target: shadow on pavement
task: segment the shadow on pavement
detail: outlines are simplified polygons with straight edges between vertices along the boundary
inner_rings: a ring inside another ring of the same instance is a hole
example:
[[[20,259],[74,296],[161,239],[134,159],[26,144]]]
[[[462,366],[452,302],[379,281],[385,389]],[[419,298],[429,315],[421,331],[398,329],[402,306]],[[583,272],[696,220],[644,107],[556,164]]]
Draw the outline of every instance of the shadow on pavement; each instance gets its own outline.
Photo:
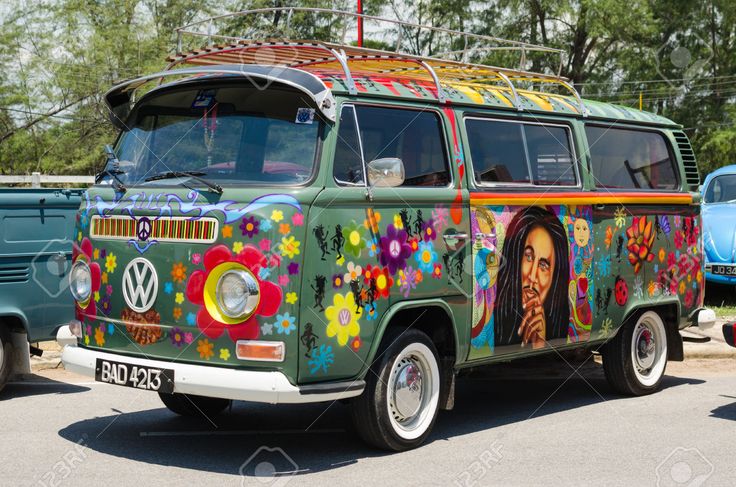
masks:
[[[728,404],[718,407],[711,411],[711,417],[736,421],[736,402]],[[736,399],[736,397],[730,396],[722,396],[731,399]]]
[[[347,407],[343,403],[300,405],[269,405],[237,402],[230,411],[213,419],[214,425],[206,420],[178,417],[164,408],[95,418],[77,422],[59,431],[60,436],[74,443],[85,437],[85,443],[91,450],[142,462],[212,472],[246,476],[291,475],[335,469],[352,464],[363,458],[389,455],[364,445],[350,430]],[[554,367],[563,371],[561,377],[544,377],[554,373],[549,362],[541,370],[519,367],[520,362],[492,367],[493,374],[474,373],[458,380],[456,404],[453,411],[441,412],[428,443],[524,421],[531,416],[539,417],[611,400],[635,400],[611,393],[598,365],[590,363],[579,371],[585,380],[576,375],[568,379],[572,370],[556,361]],[[665,377],[662,388],[701,383],[701,380]]]
[[[35,375],[30,375],[21,380],[14,380],[8,383],[0,393],[0,401],[4,401],[16,398],[35,396],[39,395],[62,394],[70,394],[83,392],[91,390],[87,387],[49,379]]]

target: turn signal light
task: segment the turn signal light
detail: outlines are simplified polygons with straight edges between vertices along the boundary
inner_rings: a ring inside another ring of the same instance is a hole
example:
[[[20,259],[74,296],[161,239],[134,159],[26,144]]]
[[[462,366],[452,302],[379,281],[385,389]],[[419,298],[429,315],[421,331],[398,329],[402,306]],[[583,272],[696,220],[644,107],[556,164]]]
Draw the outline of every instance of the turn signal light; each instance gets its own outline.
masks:
[[[280,342],[249,340],[240,340],[236,342],[236,355],[239,360],[265,361],[272,362],[282,362],[285,357],[285,342]]]

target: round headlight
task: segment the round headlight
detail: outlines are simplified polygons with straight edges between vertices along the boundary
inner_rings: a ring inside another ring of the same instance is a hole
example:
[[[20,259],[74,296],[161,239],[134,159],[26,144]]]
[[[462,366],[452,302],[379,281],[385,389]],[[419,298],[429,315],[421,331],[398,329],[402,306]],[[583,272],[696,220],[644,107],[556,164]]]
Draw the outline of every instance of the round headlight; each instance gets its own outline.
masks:
[[[259,287],[257,279],[248,270],[231,270],[226,272],[222,275],[217,283],[216,291],[218,306],[223,314],[231,318],[240,318],[252,314],[259,302]]]
[[[73,265],[70,274],[70,288],[72,295],[77,302],[83,303],[88,301],[91,296],[91,287],[92,285],[90,269],[86,261],[79,259]]]

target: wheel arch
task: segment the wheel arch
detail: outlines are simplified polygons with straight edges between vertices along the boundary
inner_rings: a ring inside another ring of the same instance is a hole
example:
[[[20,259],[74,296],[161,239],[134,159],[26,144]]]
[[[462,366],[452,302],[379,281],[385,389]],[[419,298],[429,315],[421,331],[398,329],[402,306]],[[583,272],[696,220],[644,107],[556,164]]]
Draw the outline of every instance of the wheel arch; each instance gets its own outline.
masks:
[[[28,324],[26,316],[21,310],[13,309],[4,309],[0,311],[0,328],[12,332],[23,333],[28,334]]]
[[[402,301],[391,306],[379,323],[367,359],[359,377],[364,378],[370,366],[377,358],[377,354],[382,341],[388,330],[394,327],[405,326],[424,332],[434,344],[440,356],[440,362],[442,373],[442,379],[440,405],[441,409],[452,409],[454,402],[455,363],[462,360],[459,356],[460,350],[458,332],[452,308],[442,299],[423,299],[421,300]],[[436,313],[440,314],[439,320]]]
[[[681,310],[681,302],[675,297],[659,300],[655,303],[638,303],[626,310],[622,323],[616,330],[616,332],[611,338],[617,334],[631,321],[635,320],[643,313],[650,310],[657,312],[664,322],[667,335],[667,343],[668,347],[667,356],[668,361],[684,361],[684,353],[682,337],[679,333],[679,321]]]

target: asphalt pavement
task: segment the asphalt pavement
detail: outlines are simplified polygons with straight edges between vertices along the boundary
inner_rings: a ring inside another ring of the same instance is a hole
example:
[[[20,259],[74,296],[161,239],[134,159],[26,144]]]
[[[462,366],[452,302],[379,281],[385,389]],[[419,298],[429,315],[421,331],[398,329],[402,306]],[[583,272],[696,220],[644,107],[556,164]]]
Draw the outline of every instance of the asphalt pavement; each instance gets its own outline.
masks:
[[[662,392],[639,398],[622,397],[611,392],[596,361],[567,363],[557,360],[522,361],[481,370],[459,380],[455,410],[441,413],[428,443],[417,450],[396,454],[377,451],[362,444],[349,429],[346,407],[342,403],[294,406],[235,403],[232,410],[210,421],[179,418],[164,408],[156,394],[94,382],[51,366],[41,367],[26,381],[11,383],[0,396],[0,484],[49,486],[76,485],[330,485],[735,485],[736,481],[733,454],[736,449],[736,361],[729,359],[694,359],[669,365]]]

